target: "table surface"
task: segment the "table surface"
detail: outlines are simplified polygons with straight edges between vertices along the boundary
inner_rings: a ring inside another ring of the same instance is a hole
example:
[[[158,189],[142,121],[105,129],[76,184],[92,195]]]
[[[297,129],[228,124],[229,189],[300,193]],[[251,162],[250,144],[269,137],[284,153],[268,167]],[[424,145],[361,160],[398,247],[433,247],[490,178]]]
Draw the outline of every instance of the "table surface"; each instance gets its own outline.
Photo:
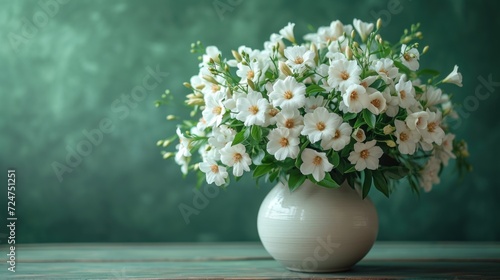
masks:
[[[292,272],[287,270],[271,258],[260,243],[162,243],[128,244],[93,243],[89,244],[35,244],[17,245],[16,250],[16,273],[9,272],[6,261],[5,246],[0,247],[1,256],[0,279],[331,279],[335,278],[374,279],[421,278],[461,279],[465,278],[500,279],[500,243],[463,243],[377,242],[367,256],[350,271],[339,273],[320,273],[316,274]]]

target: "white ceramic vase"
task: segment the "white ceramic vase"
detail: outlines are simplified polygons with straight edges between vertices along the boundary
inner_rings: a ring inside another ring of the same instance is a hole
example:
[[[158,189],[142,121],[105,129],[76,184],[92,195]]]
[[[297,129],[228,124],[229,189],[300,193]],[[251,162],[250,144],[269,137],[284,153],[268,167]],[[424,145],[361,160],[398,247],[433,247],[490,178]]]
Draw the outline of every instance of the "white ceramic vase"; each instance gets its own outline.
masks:
[[[362,199],[360,194],[345,182],[340,188],[334,189],[323,188],[307,180],[292,193],[285,185],[279,183],[271,190],[262,203],[258,215],[258,233],[265,248],[273,258],[277,260],[289,270],[307,272],[331,272],[348,270],[364,257],[370,250],[376,239],[378,231],[378,217],[374,205],[368,198]]]

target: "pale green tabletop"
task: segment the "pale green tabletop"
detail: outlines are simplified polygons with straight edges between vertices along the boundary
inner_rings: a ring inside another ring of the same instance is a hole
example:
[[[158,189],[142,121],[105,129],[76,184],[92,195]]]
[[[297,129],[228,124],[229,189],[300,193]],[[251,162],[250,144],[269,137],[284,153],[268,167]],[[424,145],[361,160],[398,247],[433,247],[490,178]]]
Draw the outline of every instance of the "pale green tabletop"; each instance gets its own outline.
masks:
[[[48,244],[18,245],[16,253],[16,273],[8,272],[4,244],[1,248],[2,256],[0,270],[0,279],[312,279],[352,278],[359,279],[438,278],[445,279],[461,279],[465,278],[478,279],[500,279],[500,243],[409,243],[377,242],[366,258],[348,272],[324,274],[309,274],[292,272],[285,269],[278,263],[272,259],[259,243],[230,243],[112,244],[107,243],[97,244]]]

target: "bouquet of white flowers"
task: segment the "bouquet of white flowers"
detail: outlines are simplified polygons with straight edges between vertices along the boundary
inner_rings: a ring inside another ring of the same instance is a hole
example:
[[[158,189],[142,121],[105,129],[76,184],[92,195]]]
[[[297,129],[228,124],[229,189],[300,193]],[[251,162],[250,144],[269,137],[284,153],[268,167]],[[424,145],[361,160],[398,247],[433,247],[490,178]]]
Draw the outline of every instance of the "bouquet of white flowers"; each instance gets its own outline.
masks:
[[[457,141],[446,123],[448,119],[456,117],[449,96],[437,87],[442,83],[451,83],[461,86],[462,78],[457,66],[445,79],[438,79],[439,72],[428,69],[420,69],[419,60],[429,47],[419,51],[419,45],[415,41],[423,37],[418,24],[405,31],[398,43],[391,44],[380,36],[381,20],[374,24],[354,19],[353,25],[344,25],[339,20],[304,36],[304,43],[298,44],[294,35],[294,24],[290,23],[277,34],[272,34],[262,50],[240,46],[231,59],[224,58],[216,46],[203,47],[200,42],[192,44],[192,53],[201,52],[198,74],[183,84],[192,91],[187,95],[186,104],[191,107],[193,120],[184,120],[178,127],[176,135],[159,141],[158,145],[166,147],[177,138],[181,141],[174,152],[163,151],[164,158],[174,157],[184,174],[194,170],[201,175],[199,181],[222,186],[229,184],[230,173],[237,178],[251,171],[256,179],[265,177],[269,181],[283,180],[292,191],[308,179],[324,187],[336,188],[346,180],[352,186],[359,183],[366,197],[372,185],[388,197],[396,180],[406,177],[412,189],[418,192],[421,186],[428,192],[438,182],[441,169],[448,164],[450,158],[456,158],[460,170],[471,169],[466,160],[468,153],[465,141]],[[172,96],[168,90],[158,105],[166,103]],[[178,120],[176,116],[167,116],[171,120]]]

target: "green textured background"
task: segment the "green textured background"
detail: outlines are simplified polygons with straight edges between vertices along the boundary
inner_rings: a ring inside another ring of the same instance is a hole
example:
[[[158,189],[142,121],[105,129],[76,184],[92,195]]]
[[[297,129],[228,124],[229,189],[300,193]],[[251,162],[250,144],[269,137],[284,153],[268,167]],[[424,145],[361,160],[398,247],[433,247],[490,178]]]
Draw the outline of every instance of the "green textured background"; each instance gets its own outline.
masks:
[[[444,172],[441,185],[417,198],[403,183],[389,200],[376,193],[371,195],[377,206],[380,218],[379,240],[500,240],[499,204],[500,190],[498,182],[500,129],[498,120],[500,85],[491,86],[489,97],[479,100],[474,97],[476,87],[481,86],[480,77],[500,82],[498,62],[500,20],[496,13],[500,10],[498,1],[311,1],[261,1],[239,0],[191,1],[72,1],[59,5],[55,13],[44,17],[43,1],[2,1],[0,5],[0,219],[4,224],[6,212],[6,169],[11,166],[17,169],[17,241],[23,243],[35,242],[140,241],[218,241],[257,240],[256,215],[261,201],[271,186],[263,184],[257,189],[249,177],[221,192],[186,223],[179,211],[180,204],[193,206],[193,179],[183,179],[175,162],[162,160],[156,141],[174,132],[174,124],[164,120],[167,114],[186,114],[180,99],[177,106],[157,109],[152,105],[167,87],[180,96],[188,92],[181,84],[197,71],[197,58],[189,53],[190,43],[200,40],[206,45],[218,45],[225,55],[242,44],[259,49],[272,32],[276,32],[291,21],[296,23],[295,33],[300,37],[307,32],[307,23],[317,27],[338,19],[348,24],[356,17],[370,22],[381,16],[386,26],[382,33],[389,40],[397,39],[404,28],[415,22],[422,22],[423,44],[431,45],[430,52],[421,58],[421,66],[439,69],[445,76],[457,63],[464,77],[464,88],[446,86],[458,103],[469,100],[471,109],[458,131],[459,137],[468,139],[474,171],[462,181],[456,180],[451,167]],[[69,148],[74,149],[86,139],[82,131],[96,129],[103,118],[112,121],[112,128],[72,172],[64,175],[61,183],[52,169],[53,162],[65,163]],[[148,67],[169,73],[156,87],[148,92],[146,99],[127,103],[121,99],[142,83]],[[6,228],[0,229],[0,242],[5,244]],[[218,12],[213,4],[219,7],[226,5],[227,10]],[[39,23],[36,30],[27,27],[35,21]],[[480,93],[488,94],[484,85]]]

